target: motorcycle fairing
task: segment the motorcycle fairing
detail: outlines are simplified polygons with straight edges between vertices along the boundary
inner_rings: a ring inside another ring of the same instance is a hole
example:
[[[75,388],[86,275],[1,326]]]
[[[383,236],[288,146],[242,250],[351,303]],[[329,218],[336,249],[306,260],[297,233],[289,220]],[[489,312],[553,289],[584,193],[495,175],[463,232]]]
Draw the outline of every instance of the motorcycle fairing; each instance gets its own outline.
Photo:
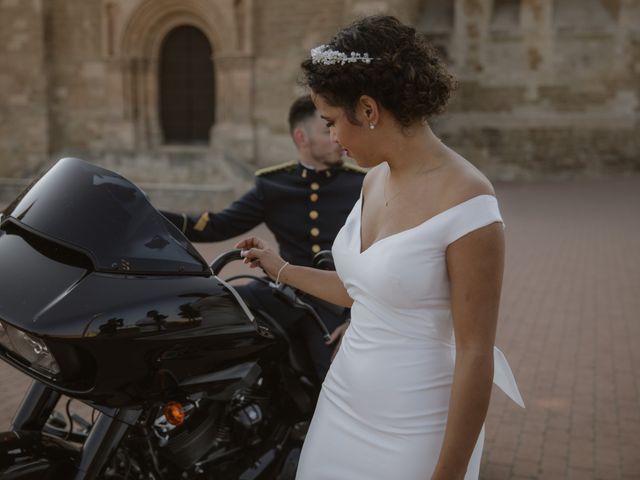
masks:
[[[258,329],[240,300],[211,275],[210,269],[180,232],[150,205],[141,191],[121,177],[77,159],[63,159],[30,187],[4,211],[0,227],[0,322],[43,341],[59,367],[59,372],[37,370],[33,363],[5,345],[0,345],[0,357],[26,373],[66,394],[98,405],[123,406],[162,396],[168,385],[177,385],[261,355],[278,341]],[[129,270],[109,267],[108,262],[117,257],[126,259]],[[149,239],[167,239],[152,248],[147,244]]]
[[[142,399],[161,396],[167,385],[176,385],[202,375],[222,369],[267,350],[276,340],[260,335],[255,325],[249,321],[234,297],[212,278],[198,277],[141,277],[91,273],[37,316],[37,321],[20,316],[3,317],[8,323],[45,339],[50,350],[60,365],[62,374],[54,380],[44,378],[31,371],[26,373],[54,386],[67,394],[106,406],[120,406],[134,404]],[[5,356],[5,360],[20,368],[16,361]]]
[[[15,322],[30,330],[34,328],[37,318],[58,299],[63,296],[87,274],[87,269],[80,266],[56,260],[45,254],[39,246],[37,240],[20,235],[8,229],[0,238],[0,319],[5,319],[11,323]],[[47,333],[55,334],[55,330]]]
[[[124,178],[110,171],[75,158],[64,158],[24,190],[3,212],[1,223],[13,222],[23,228],[45,238],[83,253],[90,259],[96,271],[133,274],[182,274],[211,275],[206,262],[180,231],[150,204],[144,192]]]

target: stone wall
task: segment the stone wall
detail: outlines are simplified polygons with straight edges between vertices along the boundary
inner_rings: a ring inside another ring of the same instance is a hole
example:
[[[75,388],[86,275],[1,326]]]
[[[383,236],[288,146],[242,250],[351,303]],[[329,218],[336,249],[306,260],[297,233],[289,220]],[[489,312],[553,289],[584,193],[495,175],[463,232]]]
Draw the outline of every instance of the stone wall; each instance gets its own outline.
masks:
[[[459,80],[459,86],[447,114],[435,120],[436,129],[448,142],[493,177],[503,179],[584,174],[596,175],[640,170],[640,146],[637,133],[640,129],[640,69],[638,43],[640,35],[640,3],[627,1],[591,0],[493,0],[451,0],[423,4],[413,22],[442,50]]]
[[[43,0],[0,0],[0,177],[28,175],[46,160],[49,149],[49,129],[48,80],[47,61],[45,49],[45,13]]]
[[[0,0],[0,177],[28,177],[62,155],[76,155],[119,171],[135,181],[166,185],[223,184],[231,196],[239,194],[251,180],[251,172],[257,167],[293,159],[296,154],[286,128],[288,104],[303,91],[297,83],[300,62],[312,47],[329,39],[337,29],[360,15],[381,12],[394,14],[416,26],[435,44],[460,82],[447,114],[431,120],[435,129],[445,140],[496,179],[640,171],[640,119],[640,2],[633,0],[325,0],[319,3],[291,0]],[[158,57],[163,39],[172,28],[184,24],[198,27],[211,41],[216,78],[216,120],[209,147],[163,145],[158,116]]]
[[[329,39],[343,20],[344,0],[325,0],[321,2],[302,2],[295,0],[263,0],[256,3],[255,62],[255,105],[254,114],[258,143],[255,161],[259,165],[266,165],[295,159],[296,152],[288,131],[286,120],[290,103],[304,91],[298,83],[300,71],[299,66],[311,48]]]

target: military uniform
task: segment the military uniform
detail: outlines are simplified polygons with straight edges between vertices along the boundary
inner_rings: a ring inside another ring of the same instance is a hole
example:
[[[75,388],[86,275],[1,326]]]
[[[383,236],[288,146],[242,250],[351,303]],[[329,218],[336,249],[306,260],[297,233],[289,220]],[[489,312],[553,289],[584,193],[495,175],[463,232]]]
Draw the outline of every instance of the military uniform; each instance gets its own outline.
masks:
[[[282,257],[293,264],[309,266],[315,253],[321,250],[330,249],[334,239],[359,196],[365,170],[348,165],[317,172],[296,162],[290,162],[256,171],[255,186],[241,198],[219,213],[206,212],[195,216],[181,216],[164,212],[168,218],[182,230],[189,239],[195,242],[216,242],[237,236],[264,222],[276,238]]]
[[[296,265],[310,266],[314,255],[321,250],[330,249],[334,239],[359,196],[365,170],[348,164],[318,172],[297,162],[290,162],[256,171],[255,186],[238,200],[219,213],[206,212],[193,216],[162,212],[173,223],[193,242],[213,242],[225,240],[243,234],[263,222],[275,236],[282,258]],[[280,301],[274,298],[269,289],[255,281],[245,293],[263,306],[267,312],[283,321],[288,329],[292,328],[292,319],[303,315],[298,311],[293,312]],[[324,343],[317,327],[310,320],[298,323],[319,375],[323,379],[330,362],[329,355],[330,350]],[[310,300],[331,331],[343,322],[342,318],[320,301]]]

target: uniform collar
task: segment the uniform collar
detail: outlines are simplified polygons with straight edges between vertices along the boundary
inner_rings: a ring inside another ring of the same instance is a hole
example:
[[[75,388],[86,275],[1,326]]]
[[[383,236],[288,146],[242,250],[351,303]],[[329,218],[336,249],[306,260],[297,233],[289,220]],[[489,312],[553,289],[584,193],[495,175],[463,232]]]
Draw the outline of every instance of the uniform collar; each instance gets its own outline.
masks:
[[[318,171],[311,167],[298,162],[298,173],[302,178],[316,180],[327,179],[333,177],[337,170],[336,168],[329,168],[324,170]]]

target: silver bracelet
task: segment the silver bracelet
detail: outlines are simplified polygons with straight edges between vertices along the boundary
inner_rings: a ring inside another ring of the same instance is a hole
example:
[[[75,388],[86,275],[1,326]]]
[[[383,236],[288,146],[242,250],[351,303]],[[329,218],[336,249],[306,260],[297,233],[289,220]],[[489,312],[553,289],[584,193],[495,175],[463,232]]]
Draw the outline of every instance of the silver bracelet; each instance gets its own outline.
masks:
[[[290,264],[287,260],[287,262],[285,262],[279,270],[276,277],[275,286],[278,287],[282,284],[280,282],[279,280],[282,272],[285,268],[285,267],[289,265]]]

